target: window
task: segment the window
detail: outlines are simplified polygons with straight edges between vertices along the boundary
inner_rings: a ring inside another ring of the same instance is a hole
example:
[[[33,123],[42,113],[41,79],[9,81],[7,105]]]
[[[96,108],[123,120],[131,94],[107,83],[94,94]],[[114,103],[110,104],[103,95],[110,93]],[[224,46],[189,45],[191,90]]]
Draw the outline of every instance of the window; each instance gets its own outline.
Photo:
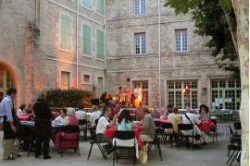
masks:
[[[81,0],[81,5],[87,8],[92,9],[93,8],[94,0]]]
[[[183,52],[187,51],[187,29],[183,29],[179,30],[175,30],[176,47],[176,51],[179,52]]]
[[[142,102],[144,105],[148,105],[149,104],[148,97],[149,92],[148,91],[148,81],[133,81],[133,88],[135,89],[138,84],[142,89],[143,91]]]
[[[195,80],[188,80],[186,81],[169,81],[167,82],[168,86],[168,103],[174,105],[175,107],[182,108],[190,107],[191,108],[197,108],[198,106],[198,88],[197,81]]]
[[[105,9],[104,10],[105,2],[104,0],[96,0],[96,10],[99,14],[104,15]]]
[[[145,33],[135,33],[135,50],[136,54],[145,54],[146,52],[146,40]]]
[[[101,96],[102,92],[103,94],[104,88],[104,81],[103,77],[97,77],[97,87],[96,92],[97,96]]]
[[[91,55],[92,51],[91,52],[92,48],[92,33],[91,26],[87,24],[83,24],[82,27],[82,47],[81,45],[82,51],[83,53],[89,55]]]
[[[0,67],[0,102],[5,95],[6,95],[7,89],[11,87],[15,87],[13,80],[10,74],[6,69],[1,66]]]
[[[90,75],[84,74],[83,77],[83,83],[86,84],[91,84]]]
[[[241,94],[240,83],[239,81],[231,80],[212,80],[211,83],[212,91],[212,95],[211,108],[216,109],[223,109],[238,110],[240,107],[240,96]]]
[[[61,72],[61,89],[69,89],[70,87],[70,72],[62,71]]]
[[[72,41],[72,17],[68,15],[64,14],[62,14],[61,17],[61,40],[60,47],[64,49],[71,49]]]
[[[104,59],[104,32],[100,30],[97,30],[96,33],[96,48],[97,46],[96,53],[98,58],[103,59]]]
[[[138,16],[145,15],[145,8],[146,4],[145,6],[145,0],[134,0],[134,7],[135,15]]]

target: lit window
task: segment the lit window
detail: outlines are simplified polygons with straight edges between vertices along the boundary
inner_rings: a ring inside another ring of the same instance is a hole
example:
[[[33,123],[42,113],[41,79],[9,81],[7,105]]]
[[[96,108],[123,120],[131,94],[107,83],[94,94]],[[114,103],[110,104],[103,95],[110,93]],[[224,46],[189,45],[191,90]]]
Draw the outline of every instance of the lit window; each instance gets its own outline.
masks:
[[[183,52],[187,51],[187,29],[183,29],[181,30],[177,30],[175,31],[176,47],[176,51],[179,52]]]
[[[149,103],[148,97],[149,93],[148,86],[148,81],[133,81],[133,88],[135,89],[138,84],[141,89],[142,87],[143,92],[142,101],[143,105],[148,105]]]
[[[195,80],[189,80],[185,81],[168,81],[168,104],[171,104],[175,106],[175,107],[182,108],[190,107],[191,108],[197,108],[198,106],[198,97],[197,81]]]
[[[135,15],[138,16],[145,15],[145,0],[134,0],[134,7]]]
[[[136,54],[145,54],[146,52],[146,39],[145,35],[146,37],[145,33],[135,33],[135,50]]]

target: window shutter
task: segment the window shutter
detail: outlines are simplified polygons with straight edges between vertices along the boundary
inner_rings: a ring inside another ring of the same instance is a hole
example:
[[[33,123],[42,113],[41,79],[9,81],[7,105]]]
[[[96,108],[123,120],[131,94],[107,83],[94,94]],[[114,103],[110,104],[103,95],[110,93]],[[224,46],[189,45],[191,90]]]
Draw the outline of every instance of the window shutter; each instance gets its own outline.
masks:
[[[70,49],[71,47],[72,38],[70,37],[72,37],[71,33],[72,29],[72,19],[69,17],[71,16],[63,15],[61,17],[61,47],[66,49]]]
[[[92,39],[91,40],[92,31],[90,26],[86,24],[83,24],[82,39],[82,52],[86,54],[91,55],[91,51],[92,49],[91,45]]]
[[[104,32],[100,30],[97,30],[97,57],[101,59],[104,59]]]
[[[104,0],[96,0],[96,11],[101,14],[104,15],[104,7],[105,3]]]

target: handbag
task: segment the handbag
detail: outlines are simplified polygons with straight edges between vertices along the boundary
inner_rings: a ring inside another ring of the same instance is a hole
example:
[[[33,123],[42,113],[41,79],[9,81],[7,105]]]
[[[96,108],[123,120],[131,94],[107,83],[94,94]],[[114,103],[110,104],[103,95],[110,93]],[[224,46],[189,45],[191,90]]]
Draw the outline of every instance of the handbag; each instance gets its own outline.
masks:
[[[187,115],[188,114],[184,113],[185,116],[190,122],[194,127],[193,126],[194,138],[195,140],[199,140],[201,136],[200,135],[200,131],[198,127],[194,124],[193,123]]]
[[[147,154],[147,150],[146,149],[148,148],[144,148],[140,150],[139,153],[139,159],[142,164],[147,164],[147,157],[148,159]]]

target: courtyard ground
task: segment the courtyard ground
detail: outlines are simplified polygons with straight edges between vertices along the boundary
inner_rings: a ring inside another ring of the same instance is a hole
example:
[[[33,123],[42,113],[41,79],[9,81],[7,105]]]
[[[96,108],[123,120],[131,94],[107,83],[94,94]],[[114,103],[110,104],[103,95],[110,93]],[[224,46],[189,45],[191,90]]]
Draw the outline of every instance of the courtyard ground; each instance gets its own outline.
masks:
[[[217,143],[210,143],[209,145],[203,146],[199,149],[195,149],[183,147],[179,148],[174,147],[170,148],[169,144],[165,145],[161,145],[162,151],[163,161],[160,161],[157,151],[153,148],[149,156],[148,165],[149,166],[157,165],[162,166],[164,165],[169,166],[226,166],[225,162],[227,158],[227,153],[226,146],[228,141],[221,135],[220,135]],[[90,146],[89,142],[81,141],[80,148],[80,156],[72,152],[66,152],[62,159],[59,154],[55,152],[51,153],[52,159],[48,160],[38,159],[35,158],[33,153],[30,153],[29,158],[26,153],[21,153],[23,156],[13,161],[6,161],[0,160],[0,165],[3,166],[65,166],[99,166],[108,166],[112,165],[112,155],[108,156],[107,160],[103,159],[99,150],[95,145],[89,160],[87,160],[88,151]],[[132,160],[119,160],[117,166],[122,165],[132,165]],[[0,154],[2,157],[3,148],[2,143],[0,146]],[[0,131],[0,138],[2,138],[2,131]],[[138,160],[137,165],[141,165]]]

